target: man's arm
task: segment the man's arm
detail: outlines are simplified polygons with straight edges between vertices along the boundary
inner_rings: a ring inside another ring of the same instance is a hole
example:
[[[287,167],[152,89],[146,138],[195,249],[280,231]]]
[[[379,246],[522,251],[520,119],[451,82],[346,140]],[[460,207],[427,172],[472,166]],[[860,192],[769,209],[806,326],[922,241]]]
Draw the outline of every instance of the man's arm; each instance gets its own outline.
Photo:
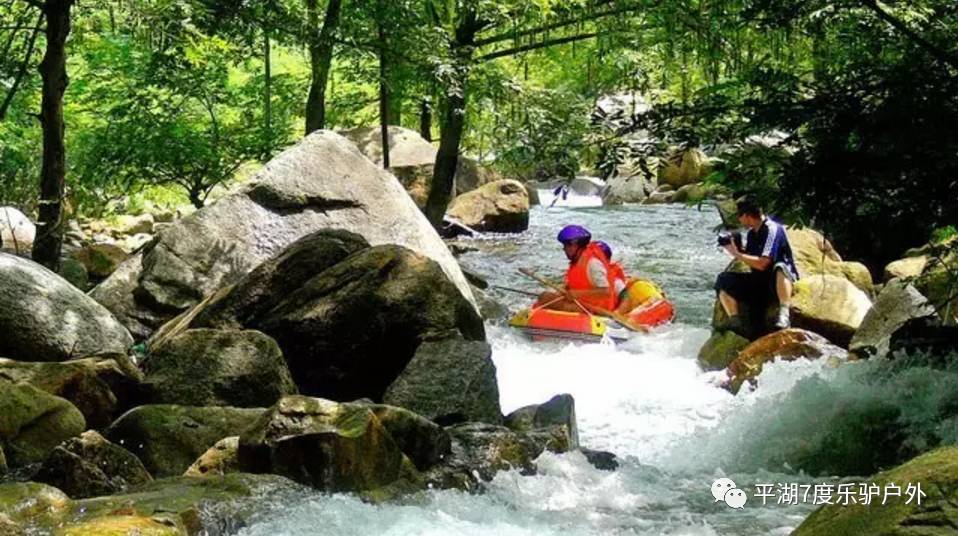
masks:
[[[746,263],[751,268],[761,271],[768,269],[772,263],[772,258],[765,256],[758,256],[745,254],[732,244],[730,244],[725,246],[725,248],[733,257]]]

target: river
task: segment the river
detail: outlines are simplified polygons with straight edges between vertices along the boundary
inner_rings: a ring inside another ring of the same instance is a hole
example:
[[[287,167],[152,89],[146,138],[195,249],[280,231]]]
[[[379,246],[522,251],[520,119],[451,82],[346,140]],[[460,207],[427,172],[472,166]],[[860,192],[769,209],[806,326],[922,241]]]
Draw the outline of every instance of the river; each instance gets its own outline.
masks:
[[[715,247],[713,228],[720,220],[714,209],[671,205],[594,208],[533,207],[529,230],[521,235],[488,237],[466,241],[478,250],[461,256],[463,265],[488,277],[491,284],[537,290],[534,284],[515,271],[520,266],[557,276],[567,264],[554,237],[563,224],[579,223],[612,245],[615,258],[630,271],[659,282],[677,305],[676,322],[618,347],[607,344],[531,343],[499,320],[486,323],[505,413],[527,404],[542,402],[558,393],[571,393],[575,397],[581,442],[585,446],[615,452],[622,466],[614,473],[593,469],[579,453],[540,456],[538,476],[524,477],[514,472],[499,473],[483,495],[470,495],[455,491],[432,491],[399,504],[369,505],[349,495],[330,495],[299,491],[261,499],[251,524],[240,531],[243,536],[304,535],[637,535],[788,534],[815,508],[810,497],[795,504],[777,504],[781,496],[756,497],[757,486],[836,484],[837,477],[810,476],[791,467],[823,457],[853,457],[861,445],[847,450],[825,428],[847,422],[843,408],[872,408],[876,400],[853,367],[830,368],[824,363],[804,361],[767,365],[759,390],[735,396],[716,386],[719,373],[702,373],[694,358],[708,335],[714,296],[711,283],[729,259]],[[750,496],[743,509],[735,509],[713,499],[709,486],[719,477],[729,477]],[[489,295],[514,310],[527,303],[527,296],[494,290]],[[853,425],[846,441],[856,441]]]

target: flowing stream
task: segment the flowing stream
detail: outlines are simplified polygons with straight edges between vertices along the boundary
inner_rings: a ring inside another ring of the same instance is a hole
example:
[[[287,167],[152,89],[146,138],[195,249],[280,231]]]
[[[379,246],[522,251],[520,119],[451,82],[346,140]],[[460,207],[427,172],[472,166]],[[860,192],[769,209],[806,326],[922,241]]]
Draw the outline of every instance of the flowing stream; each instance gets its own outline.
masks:
[[[923,380],[939,376],[942,383],[893,395],[876,393],[862,375],[870,365],[829,368],[825,363],[802,361],[767,365],[759,390],[734,396],[716,386],[718,373],[703,373],[695,362],[696,353],[707,338],[714,299],[711,283],[729,259],[715,247],[713,228],[720,220],[712,207],[694,208],[673,205],[610,208],[534,207],[529,231],[518,236],[497,236],[465,241],[477,250],[461,256],[463,265],[488,277],[491,284],[537,291],[536,284],[515,271],[524,266],[557,277],[567,263],[554,236],[562,225],[578,222],[612,245],[615,258],[631,272],[659,282],[677,306],[677,322],[624,344],[531,343],[499,320],[487,322],[487,335],[494,349],[503,412],[543,401],[558,393],[571,393],[575,398],[581,444],[616,453],[621,465],[615,473],[593,469],[579,453],[540,456],[538,476],[524,477],[515,472],[499,473],[483,495],[470,495],[456,491],[432,491],[401,504],[369,505],[349,495],[328,495],[304,491],[261,498],[251,524],[240,531],[240,535],[463,535],[788,534],[817,506],[777,504],[774,496],[763,502],[754,496],[757,485],[839,483],[837,477],[810,476],[792,467],[809,461],[854,458],[863,445],[845,447],[828,430],[848,425],[843,441],[856,444],[854,423],[875,408],[905,408],[926,393],[925,416],[943,404],[942,393],[955,394],[955,376],[917,370]],[[719,477],[731,477],[750,497],[742,510],[714,501],[709,486]],[[529,297],[493,289],[489,295],[513,311],[529,301]],[[915,430],[940,430],[916,416],[913,423]],[[895,382],[920,383],[897,376]]]

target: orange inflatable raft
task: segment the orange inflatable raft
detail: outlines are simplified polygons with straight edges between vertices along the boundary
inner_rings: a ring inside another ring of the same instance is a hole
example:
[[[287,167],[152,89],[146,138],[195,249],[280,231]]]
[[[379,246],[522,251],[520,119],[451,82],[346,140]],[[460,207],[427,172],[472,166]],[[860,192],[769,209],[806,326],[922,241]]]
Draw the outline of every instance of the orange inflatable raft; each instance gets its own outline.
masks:
[[[619,341],[627,340],[636,333],[622,326],[611,318],[579,312],[566,312],[537,307],[520,310],[510,321],[510,326],[519,329],[536,341],[558,339],[589,341],[593,342],[607,337]],[[639,304],[626,315],[632,323],[648,327],[654,327],[671,322],[675,317],[674,307],[661,290],[651,282],[640,280],[630,282],[628,293],[633,302]]]

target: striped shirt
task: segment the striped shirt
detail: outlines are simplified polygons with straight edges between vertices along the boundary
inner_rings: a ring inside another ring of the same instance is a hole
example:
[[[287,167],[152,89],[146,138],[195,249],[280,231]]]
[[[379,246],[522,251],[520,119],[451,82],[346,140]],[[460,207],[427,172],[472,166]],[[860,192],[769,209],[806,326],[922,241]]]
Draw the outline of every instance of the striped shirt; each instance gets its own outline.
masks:
[[[750,228],[745,238],[744,249],[745,254],[760,257],[769,257],[772,261],[772,266],[782,265],[791,272],[793,279],[798,279],[798,272],[784,226],[765,216],[762,224],[757,231]],[[753,272],[758,271],[753,268]]]

